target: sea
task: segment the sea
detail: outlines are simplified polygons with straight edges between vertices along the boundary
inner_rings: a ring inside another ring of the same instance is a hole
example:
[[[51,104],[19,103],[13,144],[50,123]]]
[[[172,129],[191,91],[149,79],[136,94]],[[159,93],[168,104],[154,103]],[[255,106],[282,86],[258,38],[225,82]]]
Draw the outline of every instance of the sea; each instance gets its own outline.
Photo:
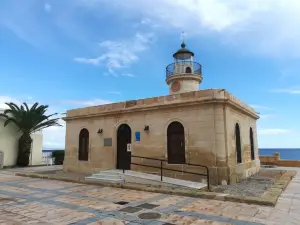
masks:
[[[273,156],[275,152],[279,152],[280,154],[280,159],[291,160],[300,160],[300,148],[259,148],[259,155],[262,156]]]

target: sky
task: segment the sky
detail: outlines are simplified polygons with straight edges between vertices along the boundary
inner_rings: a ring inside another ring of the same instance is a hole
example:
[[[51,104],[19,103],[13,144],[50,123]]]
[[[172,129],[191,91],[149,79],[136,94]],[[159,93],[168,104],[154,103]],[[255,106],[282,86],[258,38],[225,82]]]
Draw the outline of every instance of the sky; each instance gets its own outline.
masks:
[[[168,87],[165,81],[165,67],[173,61],[172,55],[181,45],[181,33],[185,31],[185,40],[187,47],[195,53],[195,60],[201,64],[203,69],[203,79],[200,89],[217,88],[224,88],[243,101],[254,107],[261,117],[257,123],[259,148],[300,148],[300,25],[300,0],[129,0],[29,0],[25,1],[15,0],[0,0],[0,109],[5,106],[4,102],[27,103],[37,102],[49,105],[49,113],[63,113],[70,109],[121,101],[159,96],[168,94]],[[44,130],[44,148],[64,148],[65,124],[61,119],[62,127],[52,127]]]

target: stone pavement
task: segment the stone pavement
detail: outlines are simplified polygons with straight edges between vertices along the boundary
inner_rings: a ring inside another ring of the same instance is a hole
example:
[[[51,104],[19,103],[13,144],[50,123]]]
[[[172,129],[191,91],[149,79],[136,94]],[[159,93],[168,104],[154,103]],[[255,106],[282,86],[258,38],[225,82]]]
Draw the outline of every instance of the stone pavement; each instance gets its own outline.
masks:
[[[61,170],[62,169],[62,165],[53,165],[51,166],[35,166],[23,168],[8,168],[0,170],[1,172],[1,174],[14,174],[20,172],[33,173],[37,173],[41,172]]]
[[[289,184],[285,191],[283,192],[277,202],[277,203],[269,217],[268,220],[270,225],[291,224],[300,225],[300,213],[299,215],[300,209],[300,168],[290,167],[279,167],[275,169],[290,170],[296,170],[297,174]]]
[[[275,208],[269,207],[213,200],[174,196],[163,194],[113,188],[90,185],[71,183],[60,181],[36,179],[25,177],[19,177],[12,174],[5,173],[0,172],[0,224],[60,224],[121,225],[126,224],[130,225],[145,224],[153,225],[174,224],[189,224],[196,225],[201,224],[224,225],[234,224],[235,225],[251,225],[268,224],[272,225],[287,224],[293,225],[300,224],[300,216],[297,216],[297,210],[300,210],[300,184],[299,175],[291,182],[287,190],[279,200]]]

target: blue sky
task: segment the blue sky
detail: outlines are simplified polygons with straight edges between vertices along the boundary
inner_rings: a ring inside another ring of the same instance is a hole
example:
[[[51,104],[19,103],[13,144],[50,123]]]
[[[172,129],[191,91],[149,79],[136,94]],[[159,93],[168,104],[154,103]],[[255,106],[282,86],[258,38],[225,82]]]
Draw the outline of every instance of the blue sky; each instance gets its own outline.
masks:
[[[0,73],[1,79],[0,108],[8,101],[23,102],[38,102],[50,105],[50,112],[64,112],[68,109],[132,99],[164,95],[168,95],[168,88],[165,82],[165,67],[173,61],[172,55],[180,46],[180,34],[184,30],[187,45],[195,54],[195,60],[203,65],[203,81],[200,89],[215,88],[224,88],[245,102],[253,106],[260,114],[261,118],[258,122],[259,147],[300,147],[299,117],[300,83],[300,26],[300,3],[296,0],[226,0],[124,0],[29,0],[25,1],[9,0],[0,0]],[[64,127],[55,127],[44,130],[44,144],[46,148],[64,146]]]

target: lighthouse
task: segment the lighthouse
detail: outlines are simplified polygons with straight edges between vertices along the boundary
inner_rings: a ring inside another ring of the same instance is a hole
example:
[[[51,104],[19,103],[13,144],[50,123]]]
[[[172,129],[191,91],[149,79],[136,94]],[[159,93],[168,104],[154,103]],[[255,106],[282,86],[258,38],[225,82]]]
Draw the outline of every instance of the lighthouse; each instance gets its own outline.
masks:
[[[170,95],[179,93],[195,91],[199,90],[199,86],[202,81],[202,67],[199,63],[194,61],[194,53],[188,49],[186,47],[184,40],[183,41],[180,49],[173,54],[174,63],[169,64],[166,68],[166,82],[169,87],[169,93]]]

